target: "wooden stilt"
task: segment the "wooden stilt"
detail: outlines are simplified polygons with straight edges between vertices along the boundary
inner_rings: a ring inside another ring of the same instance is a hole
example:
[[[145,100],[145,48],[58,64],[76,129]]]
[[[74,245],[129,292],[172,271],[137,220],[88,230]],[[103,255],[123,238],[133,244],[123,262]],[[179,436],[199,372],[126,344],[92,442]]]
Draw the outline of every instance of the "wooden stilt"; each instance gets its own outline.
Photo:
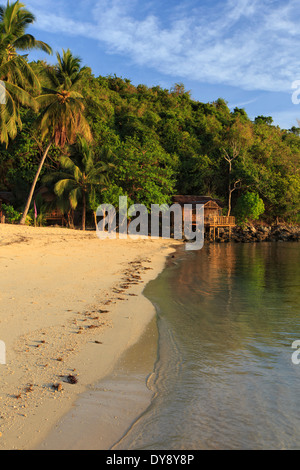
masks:
[[[215,241],[217,237],[219,240],[220,234],[220,228],[226,229],[228,228],[229,239],[231,239],[232,235],[232,230],[234,226],[228,224],[228,225],[224,223],[225,224],[219,225],[217,224],[213,225],[207,224],[206,231],[206,232],[208,236],[211,241]]]

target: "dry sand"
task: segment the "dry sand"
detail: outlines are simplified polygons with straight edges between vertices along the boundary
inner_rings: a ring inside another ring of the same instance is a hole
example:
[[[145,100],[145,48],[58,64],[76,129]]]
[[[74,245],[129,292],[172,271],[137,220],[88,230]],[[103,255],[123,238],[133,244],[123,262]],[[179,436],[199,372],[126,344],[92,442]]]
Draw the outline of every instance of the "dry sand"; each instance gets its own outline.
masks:
[[[69,412],[76,401],[90,386],[111,373],[124,351],[136,344],[154,315],[154,307],[142,294],[145,284],[156,277],[165,265],[166,256],[174,250],[175,240],[100,240],[94,232],[82,232],[59,228],[35,228],[0,224],[0,269],[1,277],[0,300],[0,339],[6,344],[6,365],[0,365],[0,449],[35,449],[52,433],[61,418]],[[68,375],[75,377],[77,383],[68,383]]]

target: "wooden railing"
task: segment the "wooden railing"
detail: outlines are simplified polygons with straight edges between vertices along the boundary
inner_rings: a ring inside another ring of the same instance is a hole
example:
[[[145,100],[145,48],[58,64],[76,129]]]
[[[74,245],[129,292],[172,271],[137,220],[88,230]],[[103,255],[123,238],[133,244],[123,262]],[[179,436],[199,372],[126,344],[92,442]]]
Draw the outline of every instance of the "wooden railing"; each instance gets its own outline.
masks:
[[[64,216],[62,212],[59,210],[57,209],[50,212],[46,213],[45,217],[47,220],[62,219]]]
[[[204,225],[215,227],[220,226],[218,227],[231,226],[235,226],[236,224],[235,217],[231,216],[215,216],[209,215],[211,216],[205,216],[204,219]],[[192,219],[193,223],[196,223],[196,216],[193,212]]]
[[[235,217],[231,216],[208,216],[204,218],[204,223],[205,225],[216,226],[234,226],[236,225],[235,221]]]

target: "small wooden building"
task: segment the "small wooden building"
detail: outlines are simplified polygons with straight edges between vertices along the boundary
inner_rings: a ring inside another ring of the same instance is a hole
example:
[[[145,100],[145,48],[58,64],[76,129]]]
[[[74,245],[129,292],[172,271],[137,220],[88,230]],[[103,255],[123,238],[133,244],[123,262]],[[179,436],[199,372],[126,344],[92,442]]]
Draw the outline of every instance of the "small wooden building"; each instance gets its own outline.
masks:
[[[195,210],[196,205],[200,204],[204,205],[204,221],[205,229],[210,232],[215,239],[216,231],[218,234],[219,228],[229,228],[229,232],[231,233],[231,229],[236,225],[235,221],[235,217],[229,216],[223,216],[222,213],[223,205],[221,201],[213,198],[209,196],[183,195],[173,196],[173,203],[177,203],[181,205],[184,211],[184,204],[190,204]],[[193,214],[193,222],[195,222],[195,214]]]
[[[45,216],[47,224],[48,223],[56,223],[54,224],[60,223],[62,226],[65,225],[65,218],[63,212],[58,209],[54,209],[51,211],[47,212]]]
[[[65,219],[64,214],[61,210],[56,207],[52,207],[54,208],[48,210],[45,215],[46,222],[50,224],[55,224],[59,223],[63,226],[66,222]],[[41,187],[37,192],[36,194],[41,196],[44,202],[49,204],[49,208],[55,201],[55,195],[49,191],[47,187]]]

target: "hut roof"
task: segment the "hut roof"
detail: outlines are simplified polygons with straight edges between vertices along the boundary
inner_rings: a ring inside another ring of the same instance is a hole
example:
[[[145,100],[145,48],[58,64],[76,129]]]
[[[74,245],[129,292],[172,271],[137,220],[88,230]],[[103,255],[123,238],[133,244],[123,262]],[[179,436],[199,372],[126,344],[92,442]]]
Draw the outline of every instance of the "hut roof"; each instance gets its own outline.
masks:
[[[175,203],[182,204],[201,204],[205,204],[204,205],[211,201],[217,204],[218,206],[222,207],[225,205],[219,199],[215,199],[209,196],[187,195],[175,195],[177,196],[173,196],[173,200]]]

